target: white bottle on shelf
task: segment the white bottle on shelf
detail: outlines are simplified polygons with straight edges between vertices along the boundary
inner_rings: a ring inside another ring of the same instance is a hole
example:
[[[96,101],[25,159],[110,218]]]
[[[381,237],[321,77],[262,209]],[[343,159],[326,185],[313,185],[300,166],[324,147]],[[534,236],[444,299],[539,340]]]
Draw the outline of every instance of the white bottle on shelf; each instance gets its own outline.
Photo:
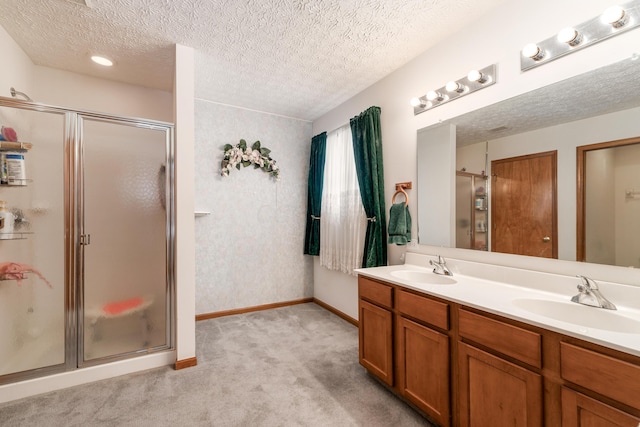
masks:
[[[6,161],[6,157],[5,153],[0,153],[0,185],[4,185],[8,184],[8,174]]]
[[[13,234],[14,224],[15,218],[13,213],[7,210],[6,206],[6,202],[0,200],[0,239],[9,239],[13,238]]]
[[[8,152],[4,155],[7,171],[7,177],[8,185],[26,185],[26,181],[25,164],[24,155],[19,153]]]

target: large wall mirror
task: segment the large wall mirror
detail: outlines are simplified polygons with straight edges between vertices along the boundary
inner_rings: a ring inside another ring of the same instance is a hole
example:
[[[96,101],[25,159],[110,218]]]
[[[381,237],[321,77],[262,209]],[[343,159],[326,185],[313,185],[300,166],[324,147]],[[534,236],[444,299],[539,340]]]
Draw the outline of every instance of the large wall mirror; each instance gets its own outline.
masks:
[[[637,184],[613,182],[619,174],[609,172],[595,177],[596,167],[587,165],[578,170],[578,148],[640,137],[640,61],[630,58],[463,115],[431,127],[420,129],[417,134],[419,244],[454,247],[617,265],[640,267],[640,245],[624,246],[621,239],[615,242],[587,241],[588,253],[581,252],[585,239],[581,231],[590,220],[597,218],[592,236],[626,233],[630,241],[640,242],[639,210],[632,215],[608,205],[621,197],[627,208],[640,209],[640,174],[629,179],[636,180]],[[448,176],[426,180],[422,171],[446,160],[427,154],[436,137],[442,145],[442,129],[444,125],[454,135],[448,138],[455,141],[455,160]],[[600,195],[615,191],[610,202],[585,198],[583,190],[578,191],[579,172],[589,181],[600,183]],[[430,196],[433,188],[445,182],[454,182],[457,203],[440,203]],[[438,216],[447,214],[451,220],[449,227],[451,237],[448,243],[441,241],[442,230],[430,229],[432,222],[421,219],[434,216],[433,210],[439,210]],[[624,159],[626,170],[640,171],[640,158],[624,154],[612,154],[606,157]],[[550,215],[546,222],[531,222],[513,219],[516,211],[528,210],[535,221],[545,212]],[[590,150],[601,155],[591,163],[603,162],[604,150]],[[591,213],[583,224],[579,218],[586,211]],[[544,182],[544,189],[528,187]],[[506,234],[508,245],[500,244]],[[460,214],[469,210],[469,217]],[[459,235],[466,232],[473,238]],[[526,178],[530,183],[521,183]]]

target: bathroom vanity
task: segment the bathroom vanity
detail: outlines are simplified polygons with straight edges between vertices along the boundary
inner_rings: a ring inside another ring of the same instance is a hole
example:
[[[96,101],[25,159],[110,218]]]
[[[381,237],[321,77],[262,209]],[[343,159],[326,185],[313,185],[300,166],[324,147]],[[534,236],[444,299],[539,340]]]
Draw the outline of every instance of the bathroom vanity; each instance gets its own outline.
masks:
[[[441,426],[502,425],[529,426],[640,426],[640,309],[626,306],[627,300],[618,298],[623,293],[630,301],[639,295],[627,293],[640,291],[637,286],[618,290],[609,285],[603,292],[620,305],[616,311],[584,306],[569,301],[579,280],[532,271],[525,287],[456,273],[458,266],[453,266],[454,276],[435,275],[425,264],[358,269],[359,305],[359,361],[366,369],[395,392]]]

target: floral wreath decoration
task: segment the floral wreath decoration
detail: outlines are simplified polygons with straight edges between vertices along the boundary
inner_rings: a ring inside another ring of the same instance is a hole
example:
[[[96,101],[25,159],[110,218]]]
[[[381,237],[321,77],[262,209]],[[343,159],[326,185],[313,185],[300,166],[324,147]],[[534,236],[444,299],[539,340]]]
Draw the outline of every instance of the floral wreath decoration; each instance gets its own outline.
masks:
[[[255,169],[261,169],[279,181],[279,169],[275,160],[270,157],[271,150],[265,147],[261,147],[260,141],[254,142],[252,146],[248,148],[246,140],[242,139],[235,147],[229,144],[225,144],[223,148],[224,152],[224,156],[221,165],[221,175],[225,177],[229,176],[229,173],[234,167],[240,171],[241,166],[246,167],[253,164]]]

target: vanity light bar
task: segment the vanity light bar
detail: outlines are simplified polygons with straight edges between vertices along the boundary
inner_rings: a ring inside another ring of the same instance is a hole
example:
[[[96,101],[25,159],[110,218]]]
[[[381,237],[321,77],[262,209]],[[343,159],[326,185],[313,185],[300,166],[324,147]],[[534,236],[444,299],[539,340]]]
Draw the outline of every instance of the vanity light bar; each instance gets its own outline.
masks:
[[[540,42],[526,45],[522,50],[520,55],[521,63],[521,71],[526,71],[573,52],[619,34],[640,26],[640,0],[634,0],[620,6],[613,6],[607,9],[600,15],[573,27],[564,28],[556,35]]]
[[[494,64],[479,70],[472,70],[468,75],[457,80],[448,82],[446,85],[438,89],[430,91],[425,95],[411,99],[411,104],[414,109],[414,115],[416,115],[471,93],[492,85],[496,83],[496,64]]]

